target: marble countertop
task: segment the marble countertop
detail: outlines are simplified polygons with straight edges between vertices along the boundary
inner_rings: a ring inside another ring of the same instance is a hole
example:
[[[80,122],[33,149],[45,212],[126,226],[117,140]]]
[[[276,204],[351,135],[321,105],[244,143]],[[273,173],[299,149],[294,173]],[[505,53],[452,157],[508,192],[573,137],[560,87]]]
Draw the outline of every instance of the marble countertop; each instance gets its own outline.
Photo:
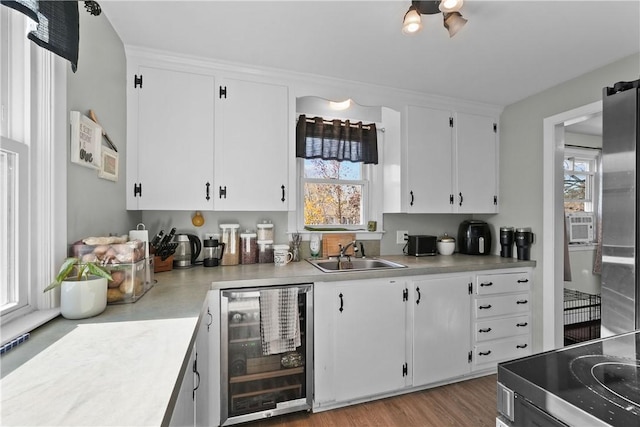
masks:
[[[0,388],[0,425],[87,425],[140,426],[168,424],[184,373],[183,368],[193,344],[199,319],[202,314],[207,292],[212,289],[217,289],[362,279],[377,277],[395,277],[536,266],[534,261],[520,261],[492,256],[455,255],[420,258],[401,256],[384,256],[389,260],[404,264],[409,268],[369,272],[324,273],[305,261],[290,263],[284,267],[262,264],[210,268],[198,267],[155,274],[157,284],[135,303],[108,306],[105,312],[95,317],[81,320],[69,320],[59,317],[33,331],[29,340],[2,356]]]

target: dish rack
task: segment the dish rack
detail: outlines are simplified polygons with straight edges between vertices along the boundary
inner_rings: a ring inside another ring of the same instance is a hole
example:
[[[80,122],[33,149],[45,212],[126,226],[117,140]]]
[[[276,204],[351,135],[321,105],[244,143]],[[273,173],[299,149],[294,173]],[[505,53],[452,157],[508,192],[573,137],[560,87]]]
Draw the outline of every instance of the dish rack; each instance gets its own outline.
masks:
[[[600,337],[601,315],[601,299],[600,295],[587,293],[570,289],[564,289],[564,344],[567,345],[594,339]]]

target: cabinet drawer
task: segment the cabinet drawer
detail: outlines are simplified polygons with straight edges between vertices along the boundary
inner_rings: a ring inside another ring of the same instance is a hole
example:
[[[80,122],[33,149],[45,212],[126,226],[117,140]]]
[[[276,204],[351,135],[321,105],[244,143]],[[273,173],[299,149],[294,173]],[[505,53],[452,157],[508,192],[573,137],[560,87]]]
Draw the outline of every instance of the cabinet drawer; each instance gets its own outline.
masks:
[[[530,311],[531,301],[529,293],[521,293],[509,295],[482,297],[475,299],[474,305],[475,315],[476,319],[513,314],[527,313]]]
[[[517,272],[515,273],[489,274],[478,275],[476,279],[476,294],[481,295],[511,292],[529,291],[530,287],[530,274],[527,272]]]
[[[503,318],[488,320],[474,323],[474,338],[476,342],[480,342],[497,339],[505,338],[523,334],[529,334],[531,330],[530,323],[530,319],[529,315],[515,317]]]
[[[530,335],[521,335],[519,336],[503,340],[488,342],[479,344],[474,347],[474,367],[487,367],[488,364],[493,365],[500,362],[530,355],[531,353]]]

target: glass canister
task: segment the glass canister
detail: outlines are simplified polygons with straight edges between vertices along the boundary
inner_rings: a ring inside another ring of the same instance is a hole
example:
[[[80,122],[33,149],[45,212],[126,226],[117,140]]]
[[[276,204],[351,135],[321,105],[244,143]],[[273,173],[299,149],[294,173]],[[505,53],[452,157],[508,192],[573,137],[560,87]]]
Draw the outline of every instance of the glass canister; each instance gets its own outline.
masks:
[[[258,248],[258,263],[274,263],[274,249],[273,240],[257,240]]]
[[[220,265],[224,266],[227,265],[237,265],[240,261],[240,247],[239,224],[220,224],[222,244],[224,242],[225,248]]]
[[[240,254],[240,264],[253,264],[257,262],[258,253],[257,236],[255,232],[248,230],[244,231],[246,232],[240,234],[240,243],[241,247]]]
[[[264,223],[257,224],[257,240],[265,241],[269,240],[274,241],[274,224],[266,221],[262,222]]]

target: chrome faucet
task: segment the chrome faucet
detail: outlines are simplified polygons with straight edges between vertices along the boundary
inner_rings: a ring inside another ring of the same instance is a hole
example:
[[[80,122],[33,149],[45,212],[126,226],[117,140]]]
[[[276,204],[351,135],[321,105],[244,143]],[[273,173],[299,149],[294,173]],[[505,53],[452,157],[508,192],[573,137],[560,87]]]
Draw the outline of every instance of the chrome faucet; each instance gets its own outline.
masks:
[[[341,258],[347,256],[345,254],[349,247],[353,246],[354,254],[358,252],[358,248],[356,244],[355,240],[343,247],[342,243],[338,245],[340,250],[339,257]]]

